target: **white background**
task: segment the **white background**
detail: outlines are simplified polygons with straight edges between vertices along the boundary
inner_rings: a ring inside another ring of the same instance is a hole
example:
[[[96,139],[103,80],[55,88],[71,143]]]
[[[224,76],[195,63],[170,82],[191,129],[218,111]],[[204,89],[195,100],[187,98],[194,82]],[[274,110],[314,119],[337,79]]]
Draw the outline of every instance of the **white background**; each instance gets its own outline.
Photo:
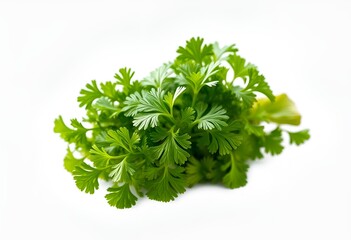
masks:
[[[351,6],[350,1],[204,1],[96,1],[57,1],[0,1],[0,184],[0,239],[155,239],[326,239],[351,240],[351,211],[350,102],[351,60]],[[288,146],[281,156],[269,157],[252,165],[248,175],[248,185],[242,189],[231,190],[216,186],[202,186],[191,189],[171,203],[161,203],[142,198],[133,209],[119,210],[109,207],[104,198],[104,184],[96,195],[87,195],[77,189],[71,176],[62,168],[66,145],[53,131],[53,120],[61,113],[66,120],[82,116],[83,111],[78,108],[76,98],[81,88],[93,78],[99,81],[112,80],[115,72],[121,67],[128,66],[135,70],[137,78],[141,78],[164,62],[174,59],[177,47],[193,36],[203,36],[206,42],[219,41],[222,45],[236,43],[242,55],[257,66],[266,77],[275,93],[286,92],[294,100],[303,116],[302,128],[310,127],[312,139],[302,147]]]

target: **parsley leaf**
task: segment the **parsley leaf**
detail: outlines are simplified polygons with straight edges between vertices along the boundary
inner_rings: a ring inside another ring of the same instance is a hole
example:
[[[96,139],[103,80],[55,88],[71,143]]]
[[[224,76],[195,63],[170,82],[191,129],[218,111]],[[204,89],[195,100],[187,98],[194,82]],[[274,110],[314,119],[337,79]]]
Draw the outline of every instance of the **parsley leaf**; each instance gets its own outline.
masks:
[[[109,175],[112,179],[112,181],[117,182],[129,182],[131,178],[131,176],[135,173],[135,169],[133,168],[132,164],[128,163],[127,158],[127,157],[120,162],[112,167],[113,169]]]
[[[80,92],[81,95],[78,98],[79,106],[81,107],[85,106],[86,109],[89,109],[91,106],[94,100],[103,96],[103,94],[100,90],[97,85],[96,80],[92,80],[91,84],[87,84],[86,87],[86,89],[82,89]]]
[[[189,157],[189,162],[186,167],[187,181],[187,185],[191,187],[192,186],[197,184],[197,183],[210,181],[215,183],[220,181],[223,177],[223,174],[218,163],[213,157],[208,156],[200,160],[196,159],[193,157]]]
[[[283,138],[282,137],[282,132],[280,128],[279,127],[277,128],[264,137],[264,144],[265,150],[267,153],[271,153],[272,155],[279,154],[282,152],[284,147],[282,145]]]
[[[232,54],[234,55],[230,55],[227,59],[227,61],[233,70],[234,72],[234,79],[241,77],[246,83],[246,77],[249,76],[249,70],[255,68],[255,66],[249,63],[246,63],[246,60],[238,55],[236,54]]]
[[[268,97],[270,101],[274,101],[275,97],[272,92],[263,75],[259,75],[259,73],[257,69],[253,68],[249,68],[247,71],[248,77],[248,83],[245,88],[236,87],[234,90],[237,96],[243,100],[243,104],[245,108],[251,108],[253,104],[256,100],[256,94],[253,92],[258,92],[262,93]]]
[[[84,158],[78,159],[75,156],[74,158],[73,152],[69,149],[71,148],[67,148],[67,153],[65,157],[64,158],[64,166],[67,171],[72,173],[76,167],[81,165],[84,160]]]
[[[130,136],[129,130],[125,127],[121,127],[120,129],[116,131],[110,130],[108,131],[108,135],[106,138],[107,142],[111,143],[111,146],[121,147],[124,149],[128,152],[133,152],[140,140],[140,139],[139,135],[135,132],[133,132]]]
[[[229,188],[237,188],[245,186],[247,182],[247,177],[246,173],[248,169],[248,164],[243,161],[242,161],[237,157],[235,155],[232,151],[230,154],[230,160],[227,164],[223,165],[222,170],[227,170],[229,167],[229,172],[224,176],[223,180],[223,184]]]
[[[90,151],[91,154],[90,159],[94,164],[97,167],[104,167],[108,165],[110,160],[118,157],[110,155],[104,148],[101,149],[95,145],[93,145],[91,150]]]
[[[129,208],[135,205],[136,203],[137,197],[131,192],[130,187],[128,184],[123,184],[125,185],[120,186],[108,188],[107,191],[109,192],[105,197],[110,205],[120,209]]]
[[[95,168],[94,168],[87,164],[83,162],[80,166],[76,167],[74,171],[73,170],[73,175],[77,186],[81,191],[85,191],[87,193],[93,194],[95,190],[99,189],[99,185],[98,178],[101,172],[101,171]]]
[[[76,119],[72,119],[71,121],[71,125],[73,129],[68,127],[64,122],[62,116],[59,116],[55,121],[54,131],[55,133],[59,133],[61,137],[62,138],[69,143],[75,143],[79,146],[83,146],[88,145],[88,141],[86,135],[88,129],[87,129]]]
[[[165,163],[170,164],[174,163],[179,164],[184,164],[187,159],[190,155],[186,150],[186,149],[190,148],[191,144],[190,139],[190,135],[186,134],[179,135],[179,130],[175,132],[171,129],[170,131],[163,130],[165,129],[158,128],[151,136],[154,142],[162,142],[152,148],[156,155],[160,160],[161,163]]]
[[[171,110],[172,110],[174,105],[175,101],[179,96],[186,88],[184,87],[177,87],[177,89],[175,91],[174,95],[170,92],[168,92],[168,93],[164,98],[165,103],[168,105]]]
[[[116,101],[120,100],[120,94],[118,90],[117,89],[117,82],[113,82],[113,83],[110,81],[108,81],[104,83],[100,83],[101,89],[106,99],[108,99],[112,101]]]
[[[217,129],[206,132],[203,133],[201,139],[199,143],[203,145],[208,146],[208,149],[211,154],[215,153],[218,151],[220,155],[225,155],[229,154],[232,150],[236,149],[242,142],[243,138],[239,131],[242,127],[240,122],[236,121],[235,121],[233,122],[232,122],[226,127],[221,130],[217,130]]]
[[[302,145],[300,144],[302,144],[310,138],[309,130],[303,130],[296,132],[292,132],[288,131],[289,136],[290,140],[290,144]]]
[[[212,45],[203,45],[204,40],[205,39],[197,37],[199,38],[192,38],[188,41],[186,43],[186,47],[180,47],[178,48],[177,53],[179,53],[178,59],[182,61],[192,60],[196,62],[201,64],[205,59],[213,54],[212,47]]]
[[[171,114],[168,109],[164,101],[164,91],[159,89],[157,90],[153,88],[150,92],[144,91],[140,94],[139,93],[135,93],[128,97],[125,102],[125,107],[121,110],[126,112],[125,115],[128,116],[134,116],[133,125],[141,129],[147,129],[149,126],[154,127],[158,126],[159,118],[160,116],[164,116],[172,118]]]
[[[171,168],[164,168],[164,169],[161,175],[150,183],[150,187],[148,193],[147,191],[147,196],[151,199],[166,202],[173,200],[180,194],[185,192],[185,188],[184,173],[183,175],[184,168],[178,167],[173,169]]]
[[[228,58],[229,57],[224,57],[226,53],[235,53],[239,50],[236,48],[235,49],[235,44],[234,44],[220,48],[218,42],[216,42],[212,44],[213,48],[213,52],[214,54],[215,60],[219,60],[223,59],[227,60]]]
[[[224,109],[220,106],[213,106],[208,113],[203,115],[203,112],[207,109],[207,105],[206,104],[204,105],[202,104],[198,106],[197,111],[198,109],[198,114],[197,118],[194,123],[194,124],[198,124],[198,129],[210,130],[214,128],[221,130],[223,126],[224,127],[228,125],[225,121],[229,118],[226,114],[226,110]]]
[[[116,73],[115,76],[114,76],[117,81],[115,84],[117,84],[123,87],[123,91],[126,95],[127,94],[131,91],[132,88],[131,81],[134,75],[134,72],[129,68],[125,68],[127,67],[119,69],[119,73]]]
[[[156,88],[161,88],[163,83],[167,78],[171,76],[173,72],[172,73],[171,65],[169,64],[163,64],[163,65],[152,72],[151,71],[150,75],[143,80],[142,83],[147,86],[152,86]]]

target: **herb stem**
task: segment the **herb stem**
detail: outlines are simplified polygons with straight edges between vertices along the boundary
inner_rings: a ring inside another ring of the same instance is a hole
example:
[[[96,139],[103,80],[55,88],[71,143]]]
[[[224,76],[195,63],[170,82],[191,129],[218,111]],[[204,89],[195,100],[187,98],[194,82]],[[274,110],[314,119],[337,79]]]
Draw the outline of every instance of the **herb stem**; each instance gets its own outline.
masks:
[[[198,95],[198,91],[195,91],[194,89],[194,95],[192,100],[192,104],[191,107],[194,108],[196,100]]]

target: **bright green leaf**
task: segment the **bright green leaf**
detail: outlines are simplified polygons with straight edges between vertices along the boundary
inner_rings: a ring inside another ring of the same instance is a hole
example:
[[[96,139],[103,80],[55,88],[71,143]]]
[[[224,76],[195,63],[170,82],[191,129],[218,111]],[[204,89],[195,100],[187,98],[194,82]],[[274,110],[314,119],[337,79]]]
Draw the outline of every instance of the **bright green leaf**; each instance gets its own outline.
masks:
[[[264,137],[264,143],[265,151],[268,153],[273,154],[271,155],[279,154],[283,151],[284,147],[282,145],[283,138],[282,137],[282,132],[280,128],[279,127],[277,128]]]
[[[73,172],[76,167],[81,165],[84,159],[85,158],[77,159],[78,158],[74,157],[73,152],[69,149],[71,148],[67,148],[67,153],[64,159],[64,166],[67,171],[71,173]]]
[[[106,139],[111,145],[112,146],[118,147],[122,147],[124,149],[128,152],[133,152],[140,140],[140,139],[139,135],[135,132],[133,132],[130,136],[129,130],[125,127],[121,127],[118,131],[110,130],[108,131],[108,135]]]
[[[123,186],[117,187],[108,188],[107,191],[109,192],[105,197],[110,205],[119,209],[130,208],[136,204],[137,198],[131,191],[130,188],[129,184],[124,184]]]
[[[78,188],[82,191],[84,191],[87,193],[93,194],[95,190],[99,189],[99,184],[98,179],[101,172],[101,171],[95,168],[94,168],[83,162],[80,166],[77,166],[73,172],[74,179]]]
[[[119,73],[116,73],[115,76],[114,76],[117,81],[116,83],[121,86],[123,87],[123,92],[126,94],[128,94],[130,91],[132,87],[131,82],[133,75],[134,77],[134,72],[129,68],[125,68],[127,67],[119,69]]]
[[[99,98],[103,96],[103,94],[98,87],[96,81],[94,80],[92,80],[91,84],[86,84],[86,89],[82,89],[80,92],[80,96],[77,99],[80,104],[79,106],[81,107],[85,106],[86,109],[90,108],[94,100]]]
[[[292,132],[288,131],[289,136],[290,140],[290,144],[302,145],[300,144],[302,144],[310,138],[309,130],[303,130],[296,132]]]
[[[182,61],[192,60],[196,62],[201,64],[205,59],[213,54],[212,47],[212,45],[203,45],[203,43],[204,39],[197,37],[199,38],[192,38],[188,41],[186,43],[186,47],[179,47],[177,51],[178,54],[179,52],[179,56],[176,58]]]

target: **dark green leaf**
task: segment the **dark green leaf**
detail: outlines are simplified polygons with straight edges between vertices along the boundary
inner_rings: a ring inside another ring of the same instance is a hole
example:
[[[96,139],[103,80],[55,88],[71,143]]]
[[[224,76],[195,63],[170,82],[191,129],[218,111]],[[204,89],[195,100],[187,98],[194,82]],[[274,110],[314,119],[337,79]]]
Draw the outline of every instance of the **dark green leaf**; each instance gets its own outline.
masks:
[[[163,174],[159,177],[151,182],[149,189],[146,195],[151,199],[164,202],[168,202],[175,199],[178,195],[185,192],[185,182],[183,173],[184,169],[179,167],[173,169],[169,168],[165,168]]]
[[[232,150],[237,148],[242,142],[243,138],[239,131],[241,130],[242,126],[241,122],[236,121],[230,123],[227,127],[225,127],[221,130],[214,129],[210,131],[203,133],[203,135],[200,144],[204,145],[208,145],[208,149],[211,154],[216,153],[218,150],[220,155],[224,155],[229,154]]]
[[[188,134],[184,134],[180,135],[178,130],[177,132],[169,131],[167,132],[157,128],[157,132],[154,132],[152,137],[155,142],[163,141],[157,146],[153,147],[153,151],[155,152],[161,163],[172,164],[174,163],[179,164],[184,164],[187,159],[190,155],[186,150],[190,148],[191,144],[190,140],[190,136]]]
[[[233,152],[230,155],[230,160],[225,166],[224,164],[222,170],[227,170],[229,167],[229,169],[228,173],[224,176],[223,180],[223,184],[229,188],[237,188],[245,186],[247,183],[247,175],[246,173],[248,169],[248,165],[243,161],[237,158]]]

